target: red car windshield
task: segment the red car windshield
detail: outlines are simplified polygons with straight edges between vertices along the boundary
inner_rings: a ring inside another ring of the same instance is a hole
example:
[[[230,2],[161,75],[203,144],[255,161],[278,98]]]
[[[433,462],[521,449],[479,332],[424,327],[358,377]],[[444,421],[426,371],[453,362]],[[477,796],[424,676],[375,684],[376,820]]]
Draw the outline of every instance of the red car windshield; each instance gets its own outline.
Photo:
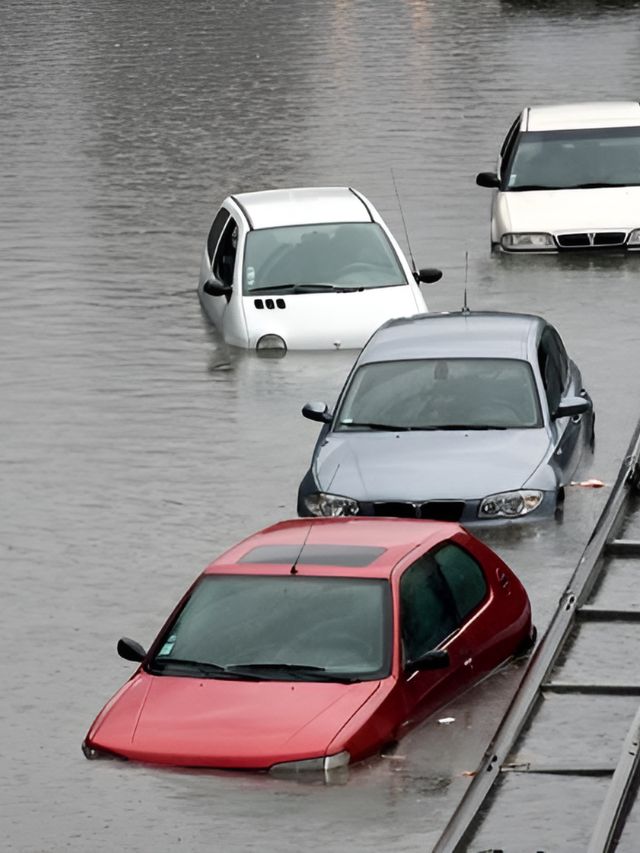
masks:
[[[388,580],[367,578],[316,577],[295,575],[275,576],[204,575],[198,583],[176,619],[160,640],[157,653],[148,669],[155,674],[200,677],[252,677],[273,680],[335,681],[372,680],[389,675],[391,660],[391,598]]]

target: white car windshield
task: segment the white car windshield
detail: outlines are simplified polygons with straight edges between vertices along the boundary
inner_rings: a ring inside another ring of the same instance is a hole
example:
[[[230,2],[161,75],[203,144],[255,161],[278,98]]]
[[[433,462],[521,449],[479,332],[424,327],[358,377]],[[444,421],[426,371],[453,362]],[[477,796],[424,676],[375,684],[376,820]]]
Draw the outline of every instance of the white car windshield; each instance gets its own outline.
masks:
[[[509,359],[456,358],[452,359],[404,360],[366,364],[358,369],[347,391],[336,420],[335,430],[415,430],[532,428],[541,426],[539,401],[533,373],[528,362]]]
[[[247,235],[245,247],[243,273],[243,293],[248,294],[262,292],[321,292],[325,290],[353,290],[406,284],[407,280],[397,257],[382,228],[376,223],[338,223],[282,227],[254,230]]]
[[[530,189],[556,189],[640,185],[640,127],[620,127],[616,128],[529,132],[522,134],[503,178],[503,185],[506,190],[515,191]]]
[[[169,675],[224,677],[245,675],[273,680],[371,680],[388,674],[391,658],[391,608],[389,583],[385,579],[307,576],[301,575],[206,575],[199,581],[179,614],[161,640],[160,647],[149,668],[154,674]]]

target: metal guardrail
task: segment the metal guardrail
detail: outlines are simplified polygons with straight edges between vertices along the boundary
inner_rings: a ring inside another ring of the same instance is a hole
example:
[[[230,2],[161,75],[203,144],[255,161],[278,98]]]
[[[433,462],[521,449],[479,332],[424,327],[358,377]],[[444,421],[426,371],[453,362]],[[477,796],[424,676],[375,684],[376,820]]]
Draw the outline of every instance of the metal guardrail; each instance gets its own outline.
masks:
[[[640,696],[640,681],[636,684],[571,684],[549,681],[549,676],[578,620],[603,622],[640,621],[640,614],[636,611],[597,608],[586,604],[603,570],[603,555],[608,554],[640,558],[640,541],[614,539],[621,528],[632,491],[639,486],[640,420],[636,427],[612,489],[545,634],[531,657],[519,688],[502,719],[473,779],[441,836],[433,848],[431,853],[464,853],[476,827],[480,809],[501,772],[510,769],[506,762],[524,728],[533,716],[544,691],[588,694]],[[611,782],[593,831],[587,853],[611,853],[619,837],[628,808],[628,801],[640,764],[640,708],[624,741],[619,762],[612,774],[611,768],[591,768],[587,770],[568,770],[558,767],[554,772],[565,775],[609,775]]]

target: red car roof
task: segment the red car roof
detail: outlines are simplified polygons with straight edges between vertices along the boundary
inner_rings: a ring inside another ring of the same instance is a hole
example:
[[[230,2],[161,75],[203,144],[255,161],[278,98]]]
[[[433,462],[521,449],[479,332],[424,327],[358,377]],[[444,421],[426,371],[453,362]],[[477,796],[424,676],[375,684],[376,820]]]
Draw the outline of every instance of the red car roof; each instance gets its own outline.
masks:
[[[296,564],[298,571],[303,572],[311,566],[313,575],[358,575],[372,577],[388,577],[399,560],[419,545],[431,547],[460,531],[460,526],[455,523],[412,519],[352,517],[297,519],[279,522],[250,536],[221,555],[205,569],[205,573],[219,573],[233,569],[247,574],[288,573],[292,567],[291,550],[285,546],[295,546],[294,556],[305,547],[311,555],[322,546],[334,547],[336,558],[315,563],[308,557]],[[340,560],[340,546],[344,547],[346,556],[350,549],[363,555],[364,562],[350,563],[348,559]],[[281,546],[282,558],[267,562],[264,556],[271,549],[275,556],[279,549],[273,546]],[[254,552],[261,557],[254,562],[246,557]],[[366,550],[372,559],[367,559]]]

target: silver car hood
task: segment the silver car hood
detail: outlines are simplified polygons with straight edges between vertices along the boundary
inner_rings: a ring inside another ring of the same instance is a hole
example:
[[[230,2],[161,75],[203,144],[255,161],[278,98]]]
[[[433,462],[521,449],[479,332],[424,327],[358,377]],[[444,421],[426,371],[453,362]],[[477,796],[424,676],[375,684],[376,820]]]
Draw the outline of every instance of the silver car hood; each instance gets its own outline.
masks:
[[[318,450],[314,462],[315,479],[322,491],[352,497],[359,500],[378,500],[477,499],[493,493],[520,488],[525,485],[536,487],[535,481],[527,483],[551,452],[549,437],[544,428],[534,429],[423,431],[419,432],[331,432]],[[549,471],[544,470],[539,488],[550,488]]]

